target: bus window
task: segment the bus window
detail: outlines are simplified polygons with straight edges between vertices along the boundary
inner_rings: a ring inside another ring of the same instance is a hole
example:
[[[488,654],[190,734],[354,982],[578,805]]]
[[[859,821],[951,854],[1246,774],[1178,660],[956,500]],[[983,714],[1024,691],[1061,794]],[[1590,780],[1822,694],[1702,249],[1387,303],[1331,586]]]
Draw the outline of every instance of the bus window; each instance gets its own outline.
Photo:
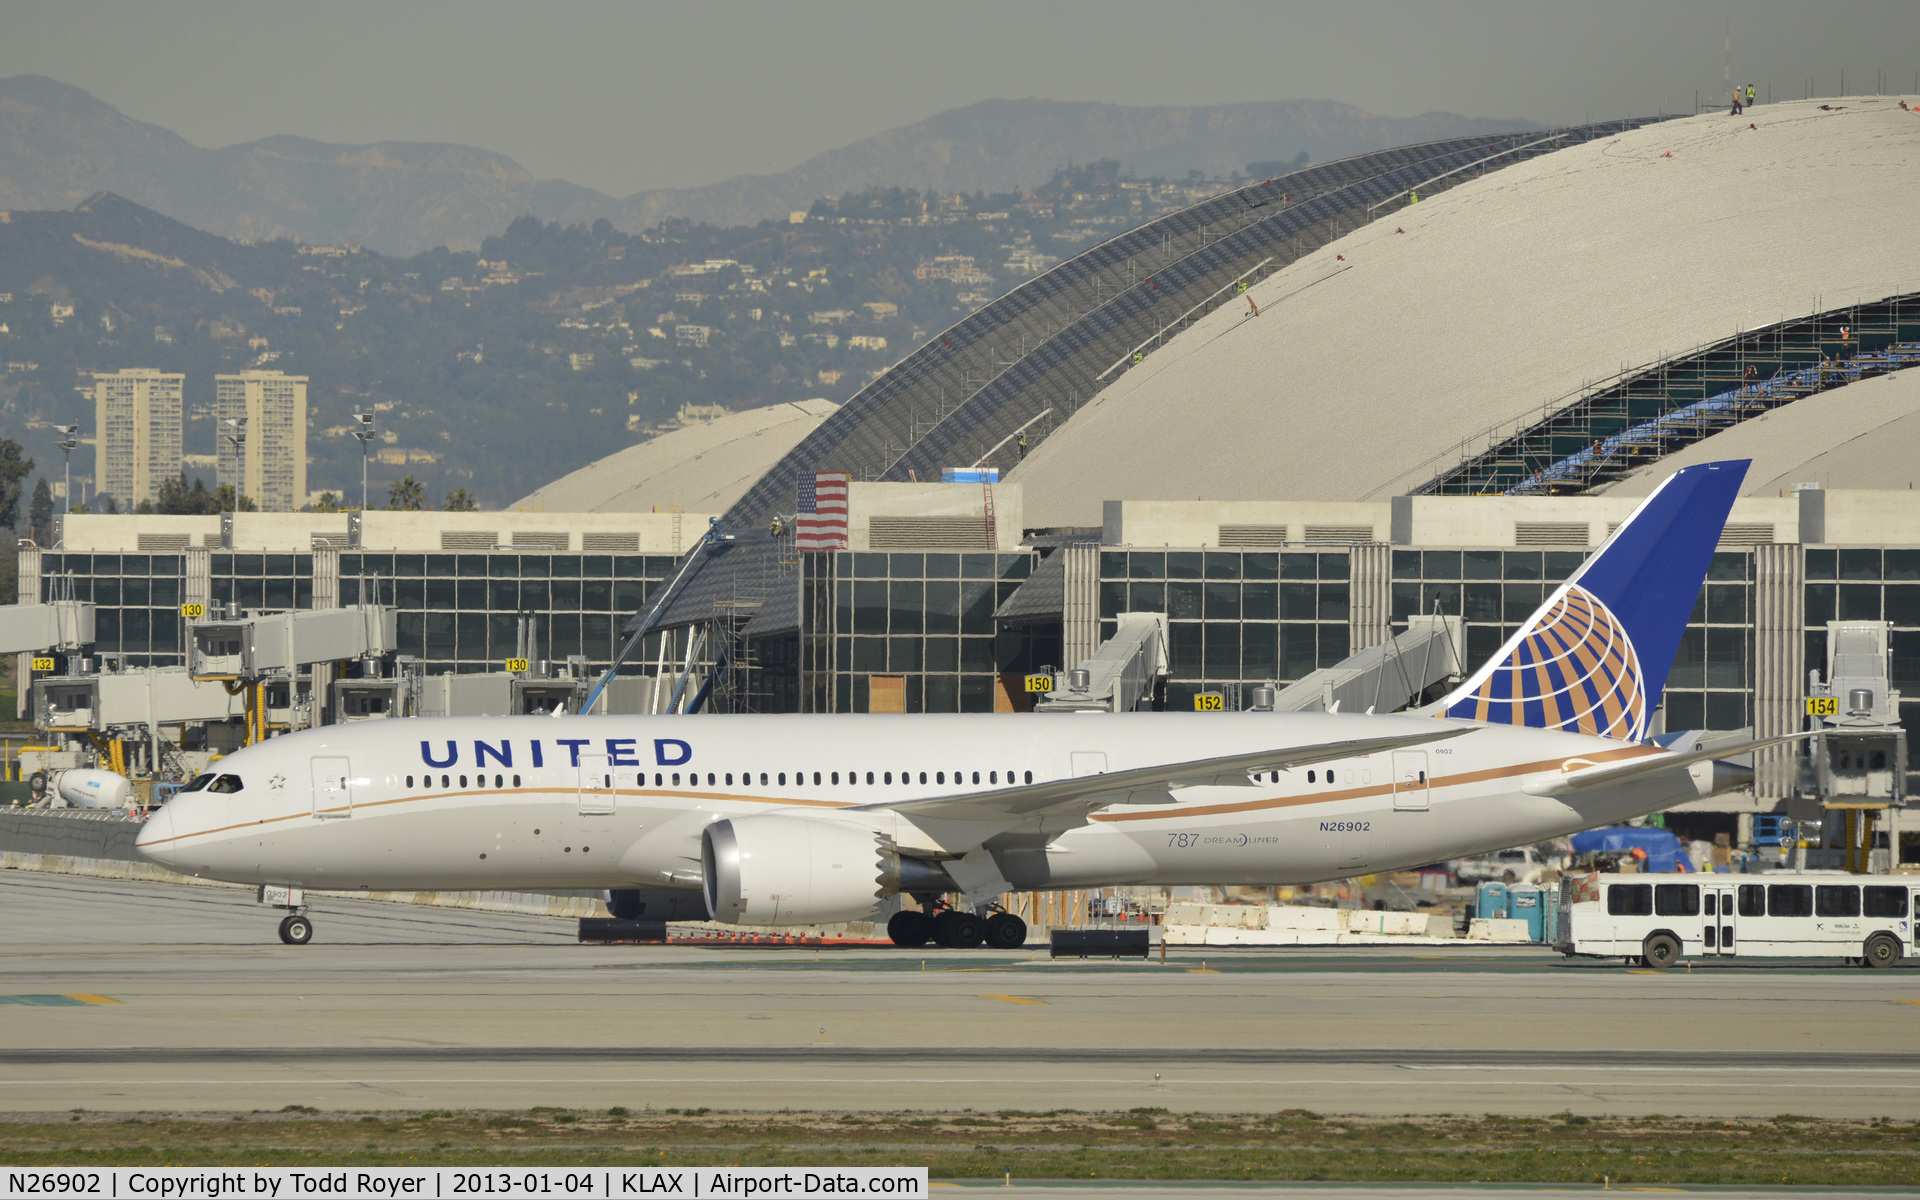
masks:
[[[1815,892],[1815,915],[1822,917],[1855,917],[1860,915],[1860,894],[1858,885],[1819,885]]]
[[[1712,916],[1716,915],[1716,895],[1710,892],[1703,897],[1704,915],[1708,916]]]
[[[1656,886],[1654,892],[1654,911],[1657,916],[1695,916],[1699,914],[1699,886],[1691,884],[1662,884]]]
[[[1908,911],[1907,888],[1903,886],[1868,885],[1864,889],[1864,916],[1906,918]]]
[[[1608,911],[1610,915],[1622,915],[1643,916],[1652,914],[1652,886],[1645,884],[1611,884],[1608,889]]]
[[[1768,915],[1774,917],[1810,917],[1812,913],[1813,888],[1809,885],[1767,885]]]
[[[1765,889],[1763,885],[1751,884],[1749,885],[1740,885],[1738,891],[1738,915],[1744,917],[1756,917],[1765,915]]]

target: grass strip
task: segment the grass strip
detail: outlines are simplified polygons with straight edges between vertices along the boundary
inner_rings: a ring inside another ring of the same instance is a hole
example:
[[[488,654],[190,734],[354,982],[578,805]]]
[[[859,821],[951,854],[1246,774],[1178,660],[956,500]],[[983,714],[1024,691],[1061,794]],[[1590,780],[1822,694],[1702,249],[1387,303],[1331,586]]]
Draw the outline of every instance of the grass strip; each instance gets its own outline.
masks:
[[[765,1113],[537,1108],[521,1112],[327,1113],[292,1104],[274,1113],[129,1116],[76,1112],[0,1123],[0,1163],[12,1165],[121,1166],[149,1165],[736,1166],[926,1166],[935,1179],[985,1178],[1134,1180],[1682,1184],[1912,1187],[1920,1184],[1920,1121],[1803,1118],[1708,1120],[1655,1115],[1629,1118],[1462,1116],[1411,1118],[1326,1116],[1297,1109],[1270,1115],[1176,1114],[1150,1107],[1121,1112]]]

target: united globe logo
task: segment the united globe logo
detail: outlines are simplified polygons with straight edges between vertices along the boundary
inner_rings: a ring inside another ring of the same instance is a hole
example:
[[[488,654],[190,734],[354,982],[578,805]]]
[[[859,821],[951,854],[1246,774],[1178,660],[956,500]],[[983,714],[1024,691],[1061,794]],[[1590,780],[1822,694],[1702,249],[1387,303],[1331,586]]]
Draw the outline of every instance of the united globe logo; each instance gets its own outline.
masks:
[[[1621,740],[1639,740],[1647,725],[1646,693],[1639,659],[1623,626],[1597,597],[1577,585],[1570,585],[1521,636],[1505,659],[1491,669],[1474,690],[1446,709],[1447,716],[1484,722],[1552,728]]]

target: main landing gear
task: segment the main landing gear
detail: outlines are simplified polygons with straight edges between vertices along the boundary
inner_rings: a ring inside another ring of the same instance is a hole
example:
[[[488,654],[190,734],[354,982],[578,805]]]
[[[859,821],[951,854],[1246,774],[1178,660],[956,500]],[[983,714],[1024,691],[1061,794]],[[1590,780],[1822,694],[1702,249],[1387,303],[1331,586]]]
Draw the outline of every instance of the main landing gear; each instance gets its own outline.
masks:
[[[888,935],[895,945],[910,947],[922,946],[931,941],[946,948],[967,949],[985,945],[998,950],[1018,949],[1026,943],[1027,926],[1024,920],[993,905],[986,916],[947,905],[930,897],[922,900],[923,911],[903,910],[888,920]]]

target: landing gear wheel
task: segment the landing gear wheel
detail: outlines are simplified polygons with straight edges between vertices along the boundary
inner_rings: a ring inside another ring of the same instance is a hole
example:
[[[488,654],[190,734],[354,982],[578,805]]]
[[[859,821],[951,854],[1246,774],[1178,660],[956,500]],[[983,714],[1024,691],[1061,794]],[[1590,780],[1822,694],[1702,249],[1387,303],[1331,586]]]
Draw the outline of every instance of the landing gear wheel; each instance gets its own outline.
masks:
[[[1896,966],[1902,956],[1902,949],[1898,940],[1890,934],[1880,933],[1868,938],[1864,946],[1863,965],[1874,968],[1888,968]]]
[[[1682,947],[1678,940],[1667,934],[1655,934],[1648,937],[1643,944],[1642,961],[1646,967],[1655,970],[1665,970],[1681,959]]]
[[[959,949],[970,949],[980,946],[985,936],[984,923],[972,913],[949,909],[939,914],[934,920],[934,938],[941,946]]]
[[[934,924],[924,912],[910,910],[903,910],[890,917],[887,927],[888,936],[895,945],[909,947],[923,946],[934,937]]]
[[[290,915],[283,919],[278,928],[279,937],[284,943],[292,945],[306,945],[311,939],[314,930],[311,923],[306,917],[299,915]]]
[[[1013,950],[1025,946],[1028,926],[1024,920],[1009,913],[1001,912],[990,917],[985,924],[985,937],[987,945],[997,950]]]

